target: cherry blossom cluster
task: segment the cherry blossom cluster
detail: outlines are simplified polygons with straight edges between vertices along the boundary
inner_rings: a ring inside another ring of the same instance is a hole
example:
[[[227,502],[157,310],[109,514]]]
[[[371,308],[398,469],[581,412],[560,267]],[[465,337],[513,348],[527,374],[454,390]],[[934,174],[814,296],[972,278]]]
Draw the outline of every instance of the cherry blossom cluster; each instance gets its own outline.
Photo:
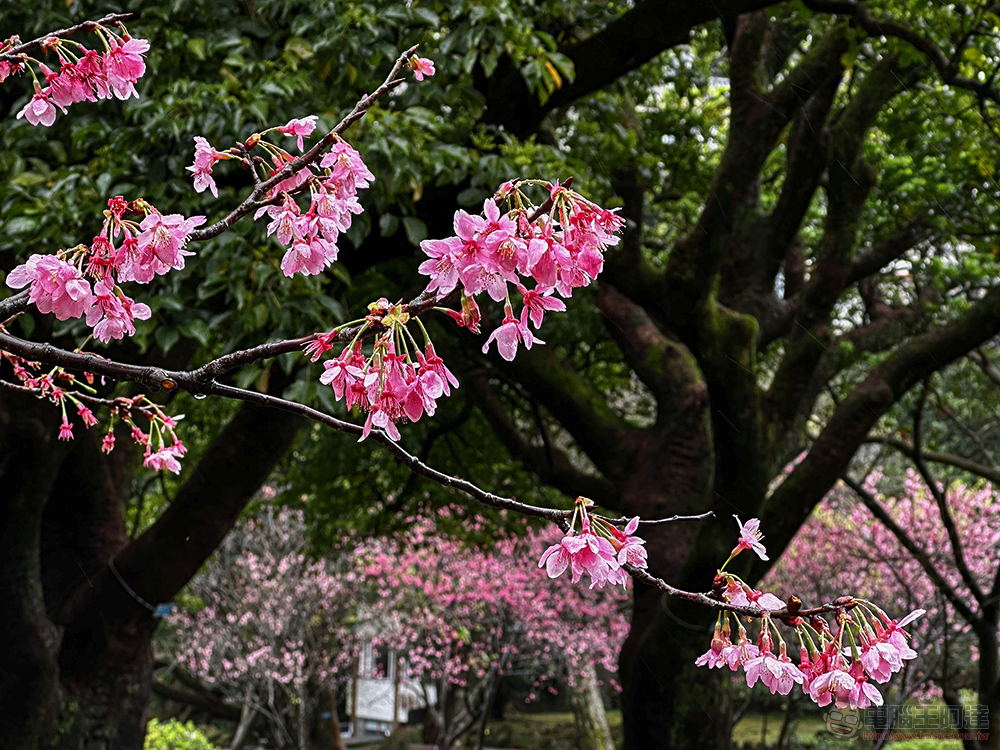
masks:
[[[58,71],[54,71],[44,63],[23,53],[19,55],[21,62],[0,61],[0,83],[12,75],[29,71],[33,79],[34,95],[16,117],[25,119],[33,125],[51,126],[57,117],[57,107],[64,115],[70,105],[85,101],[93,102],[114,97],[125,99],[138,95],[134,85],[145,73],[146,67],[143,56],[150,48],[148,41],[130,36],[119,22],[117,31],[99,24],[94,25],[93,32],[98,36],[103,52],[88,48],[80,43],[50,36],[39,45],[44,52],[56,54],[58,61]],[[0,43],[0,54],[20,44],[16,36]]]
[[[44,372],[41,363],[28,361],[10,353],[0,351],[0,360],[5,360],[10,364],[21,389],[49,401],[61,409],[59,440],[69,441],[74,438],[74,426],[68,411],[74,408],[85,429],[98,425],[99,421],[90,407],[107,407],[109,414],[108,428],[101,443],[101,451],[110,454],[115,446],[114,424],[119,419],[130,428],[132,440],[144,448],[144,465],[153,469],[180,472],[179,460],[187,451],[175,431],[177,423],[184,415],[171,417],[144,395],[106,399],[97,397],[94,374],[85,373],[82,380],[58,366]],[[143,432],[135,420],[138,414],[148,422],[148,432]]]
[[[393,305],[383,298],[369,305],[369,314],[352,342],[343,348],[339,356],[326,360],[320,382],[331,386],[337,400],[344,399],[348,408],[356,407],[368,414],[360,440],[366,439],[374,427],[382,428],[395,441],[401,437],[395,422],[405,419],[417,422],[425,413],[431,417],[436,409],[436,400],[444,395],[450,395],[450,388],[459,382],[437,354],[425,330],[417,319],[426,343],[422,351],[406,325],[411,319],[399,304]],[[331,341],[341,329],[363,321],[352,321],[319,336],[306,348],[315,361],[332,346]],[[369,356],[362,352],[361,336],[372,325],[380,325],[386,330],[376,338]]]
[[[725,565],[743,550],[751,550],[767,561],[757,518],[742,524],[738,520],[741,538],[716,578],[715,587],[727,603],[760,611],[760,633],[754,644],[738,617],[734,616],[738,629],[736,644],[731,640],[730,611],[720,612],[709,650],[695,661],[697,665],[712,668],[727,666],[734,672],[743,669],[748,687],[753,687],[759,679],[774,694],[788,695],[796,683],[820,707],[834,703],[839,708],[862,709],[883,704],[882,694],[872,682],[883,684],[918,654],[909,646],[905,627],[925,613],[917,609],[899,621],[893,620],[880,608],[868,600],[843,597],[835,602],[844,606],[836,611],[836,632],[832,631],[826,619],[815,614],[808,619],[795,615],[801,605],[794,596],[789,602],[787,613],[780,616],[785,625],[795,629],[799,642],[799,664],[792,663],[772,614],[787,607],[776,595],[755,590],[733,574],[724,572]],[[776,655],[772,633],[779,643]]]
[[[483,216],[473,216],[459,209],[455,217],[456,238],[423,241],[421,247],[432,259],[421,264],[420,271],[433,277],[425,292],[441,300],[462,284],[461,311],[437,307],[462,326],[477,334],[481,315],[474,296],[485,290],[497,301],[505,300],[505,319],[483,346],[484,354],[495,339],[500,354],[508,361],[514,359],[519,341],[528,348],[539,342],[528,326],[529,317],[537,330],[546,311],[565,311],[565,303],[551,294],[554,289],[567,298],[574,288],[588,285],[602,269],[604,247],[617,243],[622,221],[614,212],[602,209],[564,186],[545,184],[549,198],[540,210],[530,205],[519,187],[510,181],[501,186],[496,198],[485,201]],[[405,324],[412,319],[402,306],[382,299],[369,307],[370,315],[317,335],[305,348],[315,362],[330,349],[343,329],[363,323],[351,343],[336,357],[325,362],[321,383],[333,386],[336,398],[368,413],[362,440],[377,426],[397,441],[400,435],[396,423],[405,418],[415,422],[423,413],[434,414],[435,400],[459,384],[434,349],[424,325],[415,317],[426,342],[422,352]],[[325,231],[316,211],[299,217],[296,202],[286,191],[279,204],[265,208],[273,218],[268,233],[275,232],[282,243],[294,242],[282,265],[293,255],[304,225],[318,237]],[[338,143],[322,163],[334,156],[332,178],[342,175],[347,184],[360,186],[371,178],[358,154],[346,144]],[[383,331],[367,356],[362,352],[361,337],[374,326]],[[524,303],[519,319],[514,316],[507,283],[513,283]],[[535,289],[526,290],[518,273],[534,275]],[[505,200],[513,207],[501,217],[498,203]],[[615,573],[615,582],[624,582],[625,573]],[[590,524],[585,511],[582,520]],[[318,201],[313,191],[313,207]]]
[[[484,354],[495,339],[500,355],[510,362],[515,356],[519,342],[530,349],[533,344],[544,344],[529,330],[529,318],[537,331],[547,311],[565,311],[565,303],[553,293],[569,299],[574,289],[589,285],[602,270],[604,248],[617,244],[624,222],[613,210],[602,209],[566,186],[536,180],[503,183],[496,196],[485,201],[482,216],[474,216],[460,209],[454,216],[454,236],[441,240],[424,240],[420,247],[429,258],[418,269],[431,279],[427,291],[437,291],[441,298],[461,288],[462,312],[448,311],[458,324],[478,333],[480,314],[475,297],[485,291],[493,301],[505,303],[503,323],[491,334],[483,349]],[[520,186],[539,185],[547,190],[546,210],[536,210]],[[510,295],[512,285],[522,300],[520,315],[515,315]],[[506,204],[507,211],[501,214],[501,204]]]
[[[569,568],[574,583],[578,582],[585,573],[591,578],[591,588],[602,588],[607,584],[626,586],[629,577],[623,566],[628,564],[638,568],[646,568],[647,558],[644,540],[633,535],[638,526],[639,517],[632,518],[622,531],[598,516],[588,513],[588,509],[593,503],[589,499],[578,497],[575,502],[569,533],[558,543],[548,547],[542,555],[538,565],[546,568],[549,578],[557,578]],[[577,519],[580,523],[580,533],[575,532]]]
[[[51,255],[33,254],[7,276],[8,287],[19,289],[30,285],[29,298],[41,313],[52,313],[60,320],[85,317],[97,340],[104,342],[135,334],[134,320],[147,320],[152,312],[147,305],[136,302],[122,291],[117,282],[133,281],[143,284],[174,269],[184,269],[185,257],[194,254],[184,248],[191,231],[206,220],[203,216],[186,218],[179,214],[164,215],[141,198],[131,203],[119,196],[109,200],[102,229],[89,246],[83,245]],[[130,215],[143,216],[140,222],[125,217]]]
[[[847,485],[837,485],[816,508],[764,580],[770,590],[810,590],[817,600],[832,600],[843,591],[856,591],[863,597],[904,612],[917,600],[928,612],[907,628],[920,645],[920,660],[908,663],[905,690],[916,700],[941,702],[944,688],[941,667],[946,655],[952,664],[973,664],[979,657],[979,639],[969,622],[958,612],[896,534],[875,517]],[[996,568],[993,551],[1000,546],[1000,490],[989,484],[968,485],[956,482],[942,488],[959,534],[969,570],[985,591],[992,586]],[[888,480],[878,467],[865,478],[862,487],[882,505],[920,549],[950,550],[949,532],[942,521],[939,507],[922,476],[910,468],[902,482]],[[941,564],[938,569],[944,582],[975,611],[977,606],[955,566]],[[870,550],[880,550],[873,560]]]
[[[318,171],[309,163],[268,191],[266,204],[257,209],[254,219],[267,215],[271,220],[266,232],[288,248],[281,262],[282,271],[288,277],[319,274],[338,257],[337,237],[350,228],[353,217],[363,210],[357,198],[357,191],[370,185],[374,176],[364,163],[359,153],[337,135],[332,146],[319,162]],[[211,172],[215,164],[226,159],[245,159],[255,171],[262,169],[264,179],[270,178],[294,158],[287,150],[262,138],[268,133],[277,132],[296,139],[299,150],[304,148],[303,139],[315,131],[317,116],[309,116],[250,136],[245,142],[224,152],[217,151],[205,138],[196,137],[195,162],[187,169],[193,173],[195,190],[199,192],[209,189],[217,197],[218,191]],[[307,185],[310,199],[308,208],[303,212],[295,195],[304,192]],[[256,147],[264,150],[270,158],[270,165],[261,157],[247,157]]]

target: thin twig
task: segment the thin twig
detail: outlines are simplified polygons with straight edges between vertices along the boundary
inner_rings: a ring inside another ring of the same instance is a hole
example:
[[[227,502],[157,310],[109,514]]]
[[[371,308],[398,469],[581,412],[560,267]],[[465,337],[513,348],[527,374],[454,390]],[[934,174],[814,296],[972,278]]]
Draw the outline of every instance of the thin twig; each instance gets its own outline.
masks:
[[[86,21],[68,28],[50,32],[30,41],[21,43],[0,54],[0,61],[13,62],[21,62],[21,54],[40,45],[49,38],[60,38],[67,37],[80,32],[93,32],[100,26],[108,26],[132,18],[134,13],[125,13],[123,14],[109,14],[97,21]]]
[[[405,79],[395,78],[416,52],[418,46],[413,46],[400,55],[386,79],[376,90],[360,99],[350,113],[335,127],[306,152],[290,161],[265,181],[258,183],[244,201],[221,220],[204,229],[193,231],[189,236],[189,241],[200,241],[220,235],[240,219],[267,203],[264,196],[276,185],[319,159],[325,149],[329,146],[352,124],[363,117],[368,108],[383,96],[399,86]]]

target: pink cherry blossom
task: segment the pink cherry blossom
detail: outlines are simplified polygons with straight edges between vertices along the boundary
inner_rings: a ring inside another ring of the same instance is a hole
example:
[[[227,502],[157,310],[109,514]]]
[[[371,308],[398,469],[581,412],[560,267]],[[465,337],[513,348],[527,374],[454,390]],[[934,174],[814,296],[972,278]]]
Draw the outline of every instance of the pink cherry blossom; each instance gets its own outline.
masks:
[[[300,151],[303,150],[303,138],[308,136],[312,133],[316,126],[317,116],[313,115],[300,119],[292,119],[285,125],[277,128],[278,132],[297,138],[297,145]]]
[[[463,293],[461,300],[461,311],[447,310],[447,314],[454,319],[459,326],[467,328],[471,333],[478,334],[481,315],[478,305],[473,297]],[[428,290],[432,291],[429,286],[436,284],[436,280],[432,280],[431,285],[428,286]]]
[[[205,222],[205,216],[198,216],[187,218],[179,214],[162,215],[154,209],[139,225],[142,231],[137,238],[137,257],[134,264],[122,273],[122,280],[133,280],[144,284],[152,279],[154,275],[162,275],[173,269],[182,270],[185,264],[184,258],[194,254],[183,249],[192,230]]]
[[[77,74],[88,89],[88,100],[93,101],[112,97],[111,88],[106,76],[103,56],[95,50],[87,50],[77,64]]]
[[[352,349],[346,346],[338,357],[328,360],[324,364],[325,371],[320,377],[320,382],[333,388],[336,399],[339,400],[344,397],[346,388],[352,384],[357,378],[356,374],[361,372],[361,368],[364,364],[364,359],[359,344]]]
[[[81,419],[86,427],[88,428],[99,423],[91,410],[81,402],[76,405],[78,415]]]
[[[372,172],[368,169],[358,151],[338,137],[331,149],[320,161],[320,167],[331,169],[331,179],[335,182],[337,187],[342,187],[346,192],[339,197],[347,198],[354,195],[357,189],[367,188],[375,178]]]
[[[409,65],[414,72],[414,77],[418,82],[423,80],[425,76],[432,76],[436,73],[434,63],[430,59],[414,56],[409,60]]]
[[[114,282],[103,280],[94,285],[94,305],[87,314],[87,323],[94,327],[94,338],[105,343],[113,339],[122,339],[126,334],[130,336],[135,334],[134,320],[148,320],[151,316],[151,309],[145,303],[136,303],[115,287]]]
[[[851,692],[855,689],[856,679],[843,669],[835,668],[815,678],[811,683],[809,689],[809,695],[820,707],[824,707],[835,701],[838,708],[845,708],[849,705]]]
[[[179,453],[177,446],[167,446],[154,453],[147,450],[143,465],[159,471],[164,470],[168,470],[176,474],[180,474],[181,466],[177,458],[183,453]]]
[[[727,648],[732,648],[732,644],[729,638],[728,629],[728,616],[726,622],[726,630],[725,634],[719,624],[716,625],[710,648],[706,653],[696,659],[696,666],[703,666],[707,665],[710,669],[715,668],[720,668],[727,664],[725,656]]]
[[[110,86],[116,97],[120,99],[125,99],[132,95],[139,97],[133,85],[145,72],[145,63],[142,56],[151,48],[147,40],[130,38],[121,45],[115,37],[111,36],[109,40],[109,48],[104,57],[104,73]]]
[[[18,63],[12,63],[5,61],[0,61],[0,83],[4,82],[9,76],[22,73],[24,69],[22,65]]]
[[[17,119],[24,117],[29,123],[35,126],[41,125],[50,126],[54,123],[56,116],[56,109],[49,95],[49,89],[36,91],[29,102],[18,112]]]
[[[58,439],[62,441],[68,441],[73,439],[72,425],[64,415],[60,429]]]
[[[752,689],[758,678],[767,686],[772,694],[788,695],[795,684],[802,684],[804,680],[804,675],[789,659],[786,654],[782,652],[777,657],[769,650],[765,650],[756,657],[745,663],[745,669],[747,685]]]
[[[536,329],[540,328],[542,324],[545,311],[549,311],[562,312],[566,310],[566,305],[562,300],[549,296],[548,297],[546,292],[541,293],[537,290],[527,290],[519,283],[517,285],[518,290],[523,296],[524,305],[530,310],[530,317]]]
[[[93,297],[90,284],[84,278],[78,268],[54,256],[36,254],[29,257],[27,262],[15,268],[7,277],[7,285],[16,289],[30,284],[29,300],[43,313],[54,313],[58,320],[78,318],[86,314],[92,305]]]
[[[218,198],[218,190],[212,174],[212,169],[215,163],[229,157],[217,151],[204,137],[195,136],[194,140],[196,145],[194,162],[192,166],[184,168],[193,173],[195,191],[200,193],[209,188],[214,196]]]
[[[533,336],[527,324],[528,308],[522,308],[520,321],[513,317],[512,309],[508,305],[505,309],[505,318],[501,326],[494,331],[487,340],[482,349],[484,354],[488,352],[490,343],[496,339],[498,352],[506,361],[512,361],[515,357],[519,340],[523,342],[526,348],[530,349],[533,344],[544,344],[545,342]]]
[[[740,539],[732,554],[735,555],[746,549],[750,549],[756,553],[761,559],[767,561],[766,549],[759,541],[763,536],[759,529],[760,520],[754,518],[743,524],[739,520],[738,516],[734,516],[740,529]]]
[[[592,578],[592,587],[599,583],[606,581],[610,572],[618,569],[613,549],[608,541],[589,532],[584,532],[577,535],[567,536],[558,544],[550,547],[544,552],[539,562],[539,567],[545,566],[550,578],[558,577],[569,567],[571,571],[571,576],[574,583],[578,582],[586,572]]]
[[[87,87],[78,75],[75,64],[64,59],[60,73],[55,73],[42,63],[39,66],[49,86],[48,91],[52,102],[63,110],[67,107],[77,102],[84,101],[89,93]]]
[[[437,374],[440,378],[444,396],[450,395],[450,387],[459,387],[459,382],[456,377],[437,354],[432,343],[428,343],[423,354],[417,353],[418,359],[422,366],[425,366]]]
[[[732,671],[737,671],[740,666],[746,664],[759,655],[759,651],[758,647],[749,641],[745,631],[741,628],[739,634],[738,642],[733,649],[728,651],[726,657],[728,665]]]
[[[317,275],[323,272],[325,267],[336,260],[338,255],[338,248],[335,244],[315,235],[307,241],[296,241],[283,257],[281,264],[281,268],[284,275],[290,278],[299,273],[306,275]]]
[[[115,437],[112,431],[110,430],[104,436],[101,447],[101,451],[109,455],[113,451],[115,443]]]

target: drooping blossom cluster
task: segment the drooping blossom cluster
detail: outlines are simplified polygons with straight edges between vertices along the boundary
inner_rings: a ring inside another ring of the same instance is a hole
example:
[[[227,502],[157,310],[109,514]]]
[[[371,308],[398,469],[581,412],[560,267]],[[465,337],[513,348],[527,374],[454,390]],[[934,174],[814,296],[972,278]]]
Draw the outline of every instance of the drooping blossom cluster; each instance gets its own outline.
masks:
[[[282,271],[286,276],[319,274],[338,258],[337,238],[350,228],[354,216],[363,210],[357,198],[357,190],[369,186],[374,177],[357,151],[336,135],[332,147],[320,160],[318,168],[308,163],[289,177],[279,182],[268,191],[268,203],[255,212],[254,219],[269,216],[268,236],[274,235],[280,244],[288,248],[281,262]],[[261,179],[268,180],[295,158],[287,150],[262,138],[268,133],[276,132],[295,138],[299,150],[303,149],[304,141],[316,128],[317,116],[308,116],[250,136],[245,142],[224,152],[217,151],[205,138],[196,137],[195,162],[188,169],[194,175],[194,187],[198,193],[208,189],[217,197],[218,193],[212,174],[213,166],[219,161],[236,158],[245,160],[255,171],[262,170]],[[251,152],[258,147],[268,153],[272,167],[261,157],[250,158]],[[308,186],[309,206],[304,212],[295,194],[304,194]]]
[[[500,187],[496,198],[485,201],[483,217],[459,210],[455,217],[456,238],[423,241],[421,248],[432,257],[419,268],[432,279],[423,295],[433,294],[439,301],[461,285],[461,311],[435,307],[474,333],[479,333],[480,311],[474,296],[485,291],[496,301],[504,300],[505,319],[492,333],[483,348],[484,354],[494,340],[502,357],[512,361],[521,342],[528,348],[541,341],[532,333],[529,322],[539,329],[546,311],[564,311],[566,303],[552,295],[554,289],[567,298],[574,288],[589,285],[603,266],[602,249],[619,241],[613,234],[621,229],[622,221],[613,211],[605,211],[563,186],[545,184],[550,198],[540,211],[534,208],[514,182]],[[393,440],[400,439],[396,422],[434,413],[434,401],[459,384],[436,353],[424,326],[418,322],[426,345],[422,352],[405,324],[411,319],[405,308],[382,299],[370,306],[370,315],[316,335],[306,348],[314,362],[332,348],[342,330],[363,323],[349,344],[334,358],[325,362],[321,382],[333,387],[337,400],[344,398],[349,409],[356,406],[368,414],[362,438],[369,436],[372,426],[384,429]],[[294,233],[299,225],[296,202],[286,193],[279,204],[266,208],[272,217],[269,233],[276,232],[281,242],[296,242]],[[366,169],[355,151],[345,144],[337,144],[331,154],[338,154],[333,176],[340,174],[360,186],[358,175]],[[363,354],[361,338],[373,326],[385,331],[374,343],[370,356]],[[523,305],[519,317],[514,316],[509,283],[520,293]],[[536,288],[527,290],[518,274],[533,275]],[[506,200],[513,208],[502,216],[497,202]],[[624,573],[614,573],[615,581],[624,583]],[[321,269],[321,254],[317,252],[316,273]]]
[[[534,700],[541,691],[557,692],[556,685],[572,684],[594,661],[612,672],[629,624],[622,610],[627,597],[619,588],[597,591],[560,585],[518,562],[526,555],[537,555],[552,539],[553,529],[501,537],[484,550],[439,532],[436,524],[457,516],[474,534],[492,527],[491,522],[455,508],[430,509],[407,521],[412,525],[405,534],[377,538],[349,535],[339,552],[314,561],[307,556],[307,525],[302,513],[265,505],[258,518],[244,521],[225,539],[214,560],[190,583],[190,591],[204,606],[184,607],[166,622],[177,630],[176,660],[183,666],[231,698],[266,697],[270,688],[293,699],[307,682],[332,686],[341,697],[353,679],[388,679],[386,666],[397,669],[400,692],[419,705],[427,698],[445,700],[450,689],[482,690],[507,673],[535,677],[527,699]],[[294,727],[297,721],[297,700],[281,701],[270,719]],[[467,723],[451,712],[437,711],[433,720],[451,722],[441,731]]]
[[[450,395],[450,388],[459,382],[437,354],[425,330],[425,345],[422,352],[406,325],[410,318],[400,305],[392,305],[383,298],[369,306],[370,313],[353,341],[344,348],[338,356],[326,361],[320,383],[331,386],[337,400],[344,399],[348,408],[356,407],[368,414],[360,441],[368,437],[373,427],[381,428],[395,441],[401,436],[395,424],[401,420],[418,421],[425,413],[431,417],[436,409],[436,400],[444,395]],[[331,347],[331,343],[339,328],[321,335],[306,349],[313,354],[314,361]],[[370,356],[364,355],[361,344],[361,335],[370,325],[379,325],[386,330],[375,339]],[[363,321],[353,321],[340,327],[347,327]]]
[[[205,221],[205,217],[186,218],[178,214],[164,215],[142,199],[130,202],[119,196],[109,200],[100,234],[91,243],[48,255],[34,254],[10,272],[5,282],[13,289],[29,287],[29,300],[42,313],[53,313],[58,320],[85,318],[94,338],[104,343],[136,334],[135,321],[150,319],[152,312],[148,305],[136,302],[123,291],[118,282],[147,283],[157,275],[184,268],[186,256],[194,254],[184,249],[190,231]],[[176,421],[147,399],[96,399],[92,376],[88,375],[86,384],[60,368],[38,378],[30,373],[30,363],[5,352],[4,356],[14,365],[14,374],[24,387],[62,407],[61,440],[73,439],[72,425],[67,416],[66,401],[73,403],[86,428],[98,422],[85,402],[109,406],[110,425],[101,447],[108,454],[115,446],[114,423],[118,417],[129,426],[133,440],[145,449],[144,464],[156,470],[180,471],[180,460],[186,449],[175,433]],[[149,432],[144,432],[132,419],[133,410],[149,419]],[[53,384],[61,380],[73,386],[57,387]],[[128,217],[142,217],[140,221]]]
[[[134,85],[144,74],[146,69],[144,55],[150,48],[148,41],[130,36],[119,22],[117,31],[99,24],[94,25],[93,32],[98,36],[103,53],[79,43],[55,37],[49,37],[40,44],[42,51],[56,54],[58,70],[54,70],[43,62],[23,53],[19,55],[20,62],[0,61],[0,83],[9,76],[29,71],[33,79],[34,95],[16,115],[34,125],[51,126],[57,117],[57,109],[65,115],[70,105],[85,101],[95,102],[100,99],[139,97]],[[20,43],[16,36],[0,43],[0,53],[10,50]]]
[[[538,567],[545,567],[549,578],[557,578],[569,568],[573,583],[578,582],[585,573],[591,578],[591,588],[602,588],[607,584],[626,586],[629,577],[623,566],[628,564],[638,568],[646,568],[647,556],[644,540],[633,535],[638,526],[639,518],[635,517],[621,530],[605,520],[587,512],[593,501],[580,497],[576,499],[569,532],[559,542],[547,548],[539,561]],[[579,533],[574,532],[578,518],[581,526]]]
[[[882,604],[884,609],[906,612],[918,604],[928,612],[906,628],[919,644],[920,659],[909,663],[904,679],[897,675],[887,687],[896,692],[888,702],[899,703],[905,700],[940,701],[949,684],[974,684],[976,667],[982,646],[972,626],[941,592],[922,565],[888,528],[877,519],[846,484],[834,487],[805,522],[764,581],[768,589],[808,593],[811,601],[830,601],[845,589]],[[921,549],[927,550],[945,584],[975,613],[977,601],[963,580],[950,552],[951,542],[936,501],[919,473],[910,469],[900,483],[877,468],[865,478],[863,486]],[[956,482],[942,489],[960,538],[969,571],[986,591],[992,586],[996,571],[994,551],[1000,546],[1000,491],[989,484],[972,485]]]
[[[74,424],[71,420],[68,408],[74,409],[85,430],[100,423],[91,407],[100,408],[107,407],[109,415],[108,427],[101,444],[101,451],[110,454],[115,446],[114,424],[120,419],[130,430],[133,441],[144,448],[144,465],[157,470],[167,469],[179,474],[180,468],[179,460],[187,451],[174,430],[182,416],[171,417],[143,394],[132,397],[108,399],[97,397],[94,374],[85,373],[82,379],[60,367],[54,367],[45,372],[41,363],[28,361],[8,352],[0,351],[0,361],[5,360],[10,364],[21,389],[47,400],[60,408],[59,440],[74,440]],[[135,421],[141,415],[148,423],[148,433],[143,431]]]
[[[206,220],[203,216],[186,218],[178,214],[163,215],[153,206],[141,199],[130,202],[119,196],[109,200],[102,229],[89,246],[83,245],[51,255],[33,254],[7,276],[6,284],[16,290],[29,285],[29,299],[43,313],[52,313],[60,320],[85,317],[96,339],[106,342],[135,334],[134,320],[148,320],[152,313],[148,305],[136,302],[125,294],[117,282],[133,281],[143,284],[174,269],[184,269],[185,257],[194,254],[184,248],[191,231]],[[125,217],[136,214],[145,217],[139,222]]]
[[[569,299],[574,289],[589,285],[602,270],[604,248],[617,244],[624,221],[613,211],[602,209],[566,186],[539,181],[505,182],[495,197],[485,200],[481,217],[459,210],[454,217],[455,237],[422,241],[421,248],[430,259],[421,264],[419,271],[431,278],[428,288],[443,297],[460,287],[462,298],[462,313],[451,313],[458,324],[477,332],[480,316],[475,297],[485,291],[493,301],[504,302],[504,322],[489,336],[483,353],[495,339],[500,355],[509,361],[515,357],[519,342],[527,348],[544,343],[529,330],[529,319],[537,331],[547,311],[565,311],[565,303],[553,294]],[[540,211],[533,206],[521,186],[543,185],[548,199]],[[510,294],[512,285],[521,298],[522,307],[519,315],[515,314]],[[505,202],[508,211],[502,213],[499,206]]]
[[[839,708],[862,709],[883,704],[883,696],[874,683],[884,684],[909,661],[918,656],[909,644],[905,627],[925,613],[921,608],[898,621],[892,619],[879,607],[869,600],[844,597],[836,600],[836,631],[831,630],[826,618],[814,614],[807,619],[796,615],[802,604],[794,597],[786,604],[775,595],[755,590],[733,574],[723,571],[728,562],[744,550],[752,550],[762,559],[767,559],[757,518],[742,524],[736,519],[741,532],[739,542],[717,576],[714,587],[723,602],[760,611],[760,633],[755,643],[748,635],[739,617],[729,611],[720,612],[709,650],[695,661],[697,666],[726,667],[735,672],[743,668],[748,687],[753,687],[759,679],[774,694],[788,695],[795,685],[800,685],[805,693],[821,707],[833,703]],[[792,663],[777,625],[776,619],[795,630],[799,643],[799,664]],[[731,640],[730,617],[736,621],[738,632],[736,643]],[[772,634],[779,641],[776,655]]]

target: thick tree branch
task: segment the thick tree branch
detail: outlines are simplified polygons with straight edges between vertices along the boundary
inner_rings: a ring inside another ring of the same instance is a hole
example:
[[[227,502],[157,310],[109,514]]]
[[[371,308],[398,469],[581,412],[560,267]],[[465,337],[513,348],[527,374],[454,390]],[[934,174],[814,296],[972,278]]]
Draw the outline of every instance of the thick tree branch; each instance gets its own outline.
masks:
[[[897,230],[893,234],[859,254],[851,261],[850,276],[850,282],[858,282],[877,273],[891,262],[899,258],[907,251],[914,247],[928,235],[929,225],[923,216],[910,222]]]
[[[767,396],[773,438],[780,443],[785,440],[797,414],[811,406],[803,401],[810,392],[808,385],[833,338],[830,316],[838,299],[851,282],[852,263],[861,212],[876,179],[874,171],[862,156],[863,139],[882,107],[901,90],[901,76],[906,74],[892,56],[881,60],[863,81],[857,96],[841,115],[836,130],[830,138],[827,162],[830,166],[827,190],[828,206],[816,269],[795,302],[791,331],[786,341],[785,351]]]
[[[892,21],[879,19],[863,4],[849,0],[805,0],[805,5],[815,12],[847,15],[870,36],[878,37],[884,36],[897,38],[910,44],[925,56],[935,66],[944,82],[954,87],[969,90],[982,99],[1000,102],[1000,91],[990,78],[984,81],[972,79],[959,75],[958,68],[959,56],[949,56],[939,45],[929,38],[911,29]]]
[[[484,382],[482,377],[474,377],[468,382],[475,393],[476,405],[487,419],[491,427],[514,459],[523,461],[541,481],[572,497],[581,496],[588,497],[604,507],[616,507],[619,503],[619,494],[615,485],[603,476],[582,471],[574,466],[565,451],[551,445],[539,446],[531,444],[515,423],[508,410],[504,408],[491,388]]]
[[[865,378],[838,407],[813,444],[808,454],[761,505],[761,520],[777,548],[784,548],[815,506],[834,483],[846,470],[853,455],[883,414],[912,386],[1000,332],[1000,289],[994,289],[951,323],[912,339],[900,346]],[[769,566],[759,565],[761,575]]]
[[[557,418],[604,476],[614,482],[627,474],[631,455],[628,445],[642,434],[642,430],[631,425],[611,409],[605,398],[584,375],[565,362],[547,345],[520,352],[512,362],[506,363],[495,357],[490,360],[510,373]]]
[[[694,28],[716,18],[753,11],[768,6],[771,0],[645,0],[590,37],[560,49],[573,63],[575,72],[574,81],[565,83],[543,105],[539,104],[537,95],[528,89],[520,71],[510,58],[503,58],[494,75],[480,84],[487,98],[486,114],[488,121],[501,125],[519,137],[534,131],[545,115],[554,108],[566,106],[587,95],[601,89],[670,48],[686,42]]]
[[[661,331],[646,311],[608,283],[600,283],[595,296],[595,302],[603,314],[606,326],[619,345],[629,365],[657,399],[659,416],[665,418],[692,398],[692,390],[702,394],[705,389],[704,378],[691,352],[680,342],[669,338]]]

